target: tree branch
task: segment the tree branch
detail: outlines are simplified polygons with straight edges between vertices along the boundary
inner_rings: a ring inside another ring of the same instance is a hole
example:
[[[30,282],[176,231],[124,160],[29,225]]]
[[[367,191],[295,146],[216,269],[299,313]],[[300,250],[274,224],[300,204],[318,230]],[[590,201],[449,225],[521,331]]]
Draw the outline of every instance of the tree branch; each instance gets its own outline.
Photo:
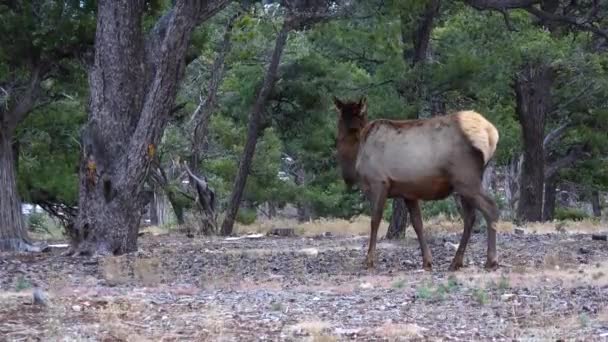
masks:
[[[570,149],[567,155],[555,161],[547,166],[545,170],[545,179],[549,179],[553,177],[562,169],[568,167],[572,165],[584,157],[587,157],[589,154],[585,145],[576,145]]]
[[[235,22],[241,14],[240,10],[238,13],[231,17],[228,21],[221,44],[220,49],[213,63],[210,78],[207,95],[207,99],[203,102],[201,94],[201,102],[192,116],[196,121],[194,130],[192,146],[192,155],[190,159],[190,166],[196,171],[206,149],[206,145],[205,141],[207,137],[209,120],[215,108],[217,100],[217,93],[224,76],[225,64],[225,59],[232,47],[231,40],[233,26]]]
[[[574,126],[575,125],[571,122],[566,122],[555,129],[546,135],[544,140],[543,142],[543,146],[545,150],[555,141],[562,137],[568,129]]]
[[[16,105],[8,111],[7,116],[5,119],[9,129],[15,129],[18,124],[25,119],[27,115],[34,107],[36,103],[41,80],[41,65],[39,64],[32,69],[26,90],[24,91],[22,95],[15,99]]]
[[[541,2],[540,0],[477,0],[465,0],[466,3],[472,7],[478,10],[499,10],[516,9],[528,7]]]
[[[228,5],[230,1],[226,0],[209,1],[202,4],[198,1],[185,1],[178,1],[172,10],[167,16],[160,19],[154,31],[159,33],[157,38],[152,40],[160,43],[156,46],[147,46],[146,62],[150,63],[147,78],[147,90],[139,120],[130,140],[127,156],[128,160],[125,164],[129,166],[121,185],[133,184],[130,180],[136,179],[139,187],[143,182],[144,173],[140,172],[148,161],[146,152],[149,144],[157,144],[168,119],[168,114],[173,106],[178,84],[183,74],[185,67],[184,59],[191,35],[195,27],[203,20]],[[137,192],[137,189],[129,189],[126,193]],[[161,23],[167,20],[166,30]]]
[[[525,8],[528,12],[534,15],[540,19],[544,21],[557,22],[563,23],[577,28],[583,31],[591,32],[605,39],[608,39],[608,31],[598,28],[586,22],[580,21],[574,17],[558,15],[544,11],[543,11],[532,6]]]

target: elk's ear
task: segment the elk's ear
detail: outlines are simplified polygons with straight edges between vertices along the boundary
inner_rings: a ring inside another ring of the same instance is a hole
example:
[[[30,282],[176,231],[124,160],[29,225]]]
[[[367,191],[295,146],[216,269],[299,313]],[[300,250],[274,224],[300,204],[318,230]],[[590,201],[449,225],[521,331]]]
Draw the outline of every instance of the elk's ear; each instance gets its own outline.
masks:
[[[338,110],[341,110],[343,106],[343,104],[336,96],[332,96],[333,101],[335,106]]]
[[[360,115],[365,115],[367,110],[367,98],[364,96],[363,95],[360,99],[359,104],[360,111]]]

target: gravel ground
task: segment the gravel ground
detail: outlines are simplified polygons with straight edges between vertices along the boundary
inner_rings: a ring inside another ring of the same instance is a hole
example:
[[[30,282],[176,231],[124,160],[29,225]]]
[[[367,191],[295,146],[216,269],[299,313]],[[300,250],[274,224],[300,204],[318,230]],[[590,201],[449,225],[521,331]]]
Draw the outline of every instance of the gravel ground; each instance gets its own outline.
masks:
[[[486,238],[484,234],[474,234],[467,249],[464,269],[457,272],[446,272],[461,235],[449,234],[429,238],[435,268],[431,273],[422,270],[417,240],[379,241],[377,269],[368,272],[363,266],[368,237],[261,238],[221,239],[189,238],[177,235],[145,236],[140,239],[140,251],[127,256],[100,258],[63,257],[60,250],[38,254],[0,254],[0,341],[88,340],[97,341],[239,341],[260,340],[283,341],[329,341],[352,340],[375,341],[416,340],[608,340],[608,242],[592,240],[588,234],[519,235],[502,233],[498,235],[499,271],[487,272],[481,268],[485,259]],[[32,290],[38,287],[46,298],[46,305],[32,304]]]

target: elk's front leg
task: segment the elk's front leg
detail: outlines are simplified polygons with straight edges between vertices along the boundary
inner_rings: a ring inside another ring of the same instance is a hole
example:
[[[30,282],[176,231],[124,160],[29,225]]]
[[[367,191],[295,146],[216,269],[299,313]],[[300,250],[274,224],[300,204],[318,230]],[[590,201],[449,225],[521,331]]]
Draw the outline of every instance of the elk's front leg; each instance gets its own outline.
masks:
[[[422,218],[418,200],[406,200],[406,204],[410,213],[411,221],[418,238],[421,250],[423,262],[423,268],[428,271],[432,271],[432,255],[425,238],[423,230]]]
[[[366,261],[366,266],[369,270],[374,268],[376,249],[377,235],[388,193],[388,187],[386,182],[382,182],[377,184],[372,185],[371,190],[372,213],[370,237]]]

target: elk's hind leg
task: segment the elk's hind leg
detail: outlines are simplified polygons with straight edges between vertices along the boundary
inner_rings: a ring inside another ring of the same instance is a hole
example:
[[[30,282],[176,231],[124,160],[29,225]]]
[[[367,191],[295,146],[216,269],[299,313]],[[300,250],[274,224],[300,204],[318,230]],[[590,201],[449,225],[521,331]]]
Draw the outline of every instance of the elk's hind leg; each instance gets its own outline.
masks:
[[[377,235],[388,193],[388,185],[384,182],[380,182],[371,185],[368,197],[370,198],[371,204],[371,227],[369,243],[366,261],[366,265],[368,269],[373,269],[374,265],[376,250]]]
[[[428,246],[424,235],[422,219],[421,212],[418,200],[405,200],[406,204],[408,208],[410,215],[412,224],[416,233],[420,245],[422,256],[424,269],[430,271],[432,270],[432,255],[430,250]]]
[[[482,212],[487,223],[487,258],[485,268],[489,270],[494,270],[498,268],[496,245],[496,222],[499,216],[499,211],[494,201],[486,194],[481,191],[476,196],[476,202],[477,206]]]
[[[474,199],[460,196],[463,213],[464,228],[459,245],[453,260],[449,268],[449,271],[455,271],[463,267],[463,260],[465,252],[476,218]]]

